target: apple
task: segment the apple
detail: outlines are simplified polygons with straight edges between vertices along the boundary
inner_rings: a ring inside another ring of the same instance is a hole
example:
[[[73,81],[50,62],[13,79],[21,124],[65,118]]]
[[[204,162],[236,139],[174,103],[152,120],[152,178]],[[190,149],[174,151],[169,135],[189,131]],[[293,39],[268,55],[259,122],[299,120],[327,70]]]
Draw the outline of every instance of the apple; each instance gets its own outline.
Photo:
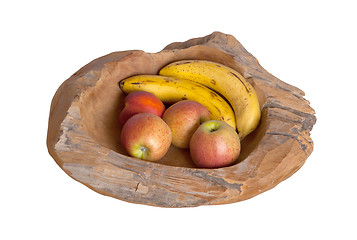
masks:
[[[240,153],[241,147],[240,143],[240,139],[235,129],[226,123],[222,121],[214,120],[210,120],[200,125],[193,135],[190,142],[190,154],[194,163],[197,167],[208,168],[215,168],[227,166],[233,163],[238,157]]]
[[[166,108],[162,101],[152,93],[144,91],[137,91],[130,93],[125,97],[124,101],[125,105],[119,116],[119,121],[122,127],[124,125],[126,121],[134,115],[138,113],[152,113],[160,117],[162,117],[163,114]]]
[[[199,103],[195,101],[189,100],[183,100],[173,104],[169,107],[167,109],[163,115],[163,119],[167,124],[170,128],[172,133],[172,144],[177,147],[182,148],[189,148],[190,140],[193,134],[200,125],[202,123],[211,119],[209,117],[209,112],[206,107]]]
[[[138,113],[133,116],[127,120],[122,129],[121,134],[121,141],[123,146],[130,156],[150,161],[156,161],[162,158],[167,152],[171,144],[172,138],[171,131],[167,124],[158,116],[154,114],[150,113]]]

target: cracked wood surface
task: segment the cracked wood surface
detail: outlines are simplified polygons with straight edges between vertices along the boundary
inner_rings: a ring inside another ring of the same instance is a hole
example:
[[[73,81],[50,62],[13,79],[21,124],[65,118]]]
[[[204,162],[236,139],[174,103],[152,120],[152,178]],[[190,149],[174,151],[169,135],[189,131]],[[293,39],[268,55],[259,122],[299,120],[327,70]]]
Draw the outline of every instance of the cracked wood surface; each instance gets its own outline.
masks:
[[[304,163],[313,150],[313,143],[310,137],[310,132],[316,121],[314,111],[304,97],[303,91],[276,78],[261,67],[256,59],[232,36],[217,32],[207,36],[169,45],[159,53],[146,53],[142,51],[125,51],[112,53],[94,60],[75,73],[59,87],[52,101],[49,119],[47,142],[49,153],[61,168],[71,177],[98,193],[129,202],[164,207],[191,207],[195,206],[232,203],[248,199],[272,188],[296,172]],[[257,129],[243,140],[241,154],[236,164],[228,167],[213,169],[202,169],[194,168],[188,151],[178,149],[172,146],[163,159],[156,163],[148,162],[126,156],[119,140],[120,128],[117,119],[118,113],[123,106],[124,95],[117,85],[121,79],[138,74],[157,74],[160,68],[171,62],[185,59],[203,59],[219,62],[235,69],[243,75],[256,89],[262,109],[262,119]]]

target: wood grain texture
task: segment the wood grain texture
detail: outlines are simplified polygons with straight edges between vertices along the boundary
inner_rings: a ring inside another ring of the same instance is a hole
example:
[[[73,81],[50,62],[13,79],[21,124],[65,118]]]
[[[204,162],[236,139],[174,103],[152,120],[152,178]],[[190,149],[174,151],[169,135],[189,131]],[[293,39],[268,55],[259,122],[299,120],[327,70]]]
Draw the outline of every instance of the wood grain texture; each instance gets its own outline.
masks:
[[[52,101],[49,119],[47,142],[49,153],[57,163],[69,176],[101,194],[134,203],[166,207],[190,207],[202,205],[227,204],[248,199],[272,188],[296,172],[304,163],[313,150],[313,143],[310,137],[310,132],[316,121],[315,113],[305,98],[303,91],[278,79],[262,68],[254,57],[232,36],[217,32],[207,36],[171,44],[158,53],[146,53],[142,51],[129,51],[115,52],[94,60],[79,70],[60,86]],[[117,85],[120,80],[136,74],[157,74],[162,67],[171,62],[185,59],[201,59],[219,62],[235,69],[243,75],[256,89],[262,109],[262,119],[257,129],[242,141],[242,152],[237,162],[232,166],[214,169],[199,169],[194,167],[188,151],[179,149],[172,146],[163,159],[155,163],[148,162],[126,156],[119,139],[121,129],[118,123],[118,113],[123,107],[124,95]]]

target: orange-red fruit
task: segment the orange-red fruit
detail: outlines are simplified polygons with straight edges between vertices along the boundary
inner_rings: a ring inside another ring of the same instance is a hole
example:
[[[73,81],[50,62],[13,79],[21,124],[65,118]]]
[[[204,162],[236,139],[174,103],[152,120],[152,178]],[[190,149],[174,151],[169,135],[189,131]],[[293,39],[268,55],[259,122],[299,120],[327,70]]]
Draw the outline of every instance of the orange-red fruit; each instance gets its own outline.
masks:
[[[141,113],[151,113],[156,115],[160,117],[162,117],[163,114],[165,110],[165,106],[162,101],[153,94],[149,92],[143,91],[136,91],[131,93],[126,96],[124,101],[125,105],[122,111],[120,112],[119,119],[120,124],[123,126],[127,120],[136,114]]]
[[[171,144],[172,137],[171,136],[171,131],[167,124],[161,118],[154,114],[150,113],[138,113],[127,120],[122,129],[121,134],[121,141],[125,149],[130,156],[150,161],[156,161],[162,158],[167,152]]]
[[[200,125],[202,123],[211,119],[209,117],[209,112],[206,107],[199,103],[195,101],[189,100],[182,100],[170,106],[165,112],[162,118],[167,123],[171,130],[172,134],[172,144],[177,147],[182,148],[189,148],[190,141],[193,134]]]

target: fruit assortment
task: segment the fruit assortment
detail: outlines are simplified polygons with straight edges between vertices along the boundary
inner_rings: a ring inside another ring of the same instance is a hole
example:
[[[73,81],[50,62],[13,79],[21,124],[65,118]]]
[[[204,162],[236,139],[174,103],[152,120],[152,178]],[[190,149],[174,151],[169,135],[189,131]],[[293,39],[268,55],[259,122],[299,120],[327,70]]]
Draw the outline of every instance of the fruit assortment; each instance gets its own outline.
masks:
[[[123,92],[127,94],[124,107],[119,116],[119,120],[123,127],[121,134],[121,141],[129,155],[149,161],[157,161],[165,155],[171,144],[177,147],[189,150],[193,161],[197,167],[209,168],[229,166],[238,158],[241,149],[240,141],[249,134],[254,131],[260,121],[261,115],[258,97],[253,87],[235,70],[219,63],[202,60],[183,60],[171,63],[161,69],[158,75],[139,75],[120,80],[119,86]]]

